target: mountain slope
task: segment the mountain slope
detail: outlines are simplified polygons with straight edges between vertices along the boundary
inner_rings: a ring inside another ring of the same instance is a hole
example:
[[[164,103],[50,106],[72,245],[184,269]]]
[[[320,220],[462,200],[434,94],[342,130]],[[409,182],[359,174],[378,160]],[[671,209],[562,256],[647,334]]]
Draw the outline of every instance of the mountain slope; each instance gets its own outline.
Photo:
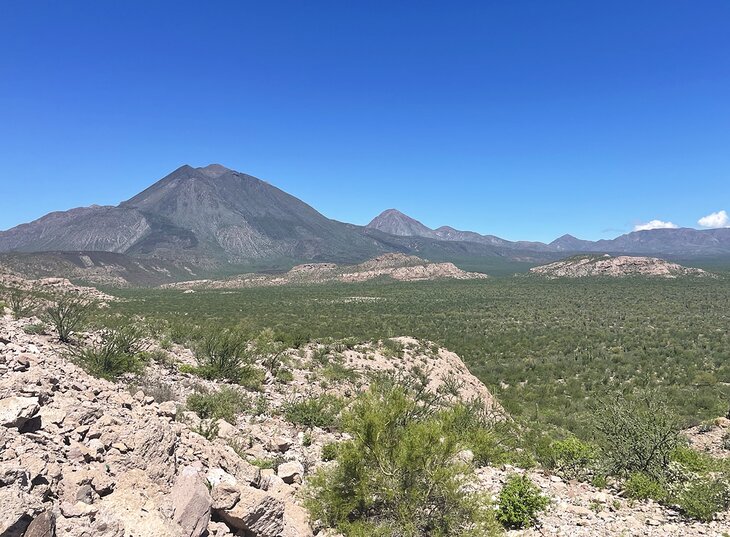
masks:
[[[378,243],[360,233],[357,227],[328,219],[300,200],[261,180],[217,165],[197,169],[185,165],[117,207],[88,207],[50,214],[33,222],[0,233],[0,251],[28,252],[96,250],[210,265],[222,262],[234,263],[261,258],[327,259],[361,260],[385,251]]]
[[[53,212],[27,224],[22,224],[8,231],[0,232],[0,251],[30,252],[59,250],[93,250],[115,252],[124,252],[150,231],[150,224],[141,213],[131,208],[122,208],[106,206],[92,206],[73,209],[63,212]]]

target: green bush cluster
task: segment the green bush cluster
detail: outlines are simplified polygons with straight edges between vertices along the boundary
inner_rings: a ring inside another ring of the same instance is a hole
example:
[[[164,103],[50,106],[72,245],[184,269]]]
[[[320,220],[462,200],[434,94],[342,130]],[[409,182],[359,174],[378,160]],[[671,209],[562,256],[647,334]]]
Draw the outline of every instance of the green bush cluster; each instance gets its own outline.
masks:
[[[545,467],[554,471],[565,478],[572,479],[587,480],[596,474],[599,454],[597,447],[574,436],[570,436],[564,439],[551,441],[542,451],[539,457],[540,461]]]
[[[278,338],[302,332],[313,340],[354,338],[358,341],[376,341],[403,334],[430,340],[461,355],[473,373],[487,384],[512,416],[532,424],[556,426],[584,439],[591,437],[592,402],[611,388],[633,390],[648,385],[664,392],[669,407],[676,412],[683,427],[726,413],[730,396],[730,363],[727,359],[727,312],[730,308],[730,278],[685,280],[615,279],[608,281],[539,281],[531,279],[493,278],[487,286],[482,281],[376,282],[231,290],[183,295],[173,290],[121,290],[116,292],[134,300],[111,303],[111,310],[165,320],[171,340],[187,340],[199,329],[236,329],[244,325],[248,341],[264,328],[271,327]],[[712,374],[716,383],[700,385],[694,382],[700,373]],[[346,299],[355,295],[379,299],[359,302]]]
[[[389,536],[415,537],[425,535],[444,537],[449,536],[495,535],[500,531],[494,512],[484,498],[464,491],[463,487],[472,467],[458,461],[457,454],[462,447],[458,437],[450,431],[448,415],[451,410],[427,408],[402,387],[376,384],[357,399],[343,417],[342,426],[354,439],[342,443],[334,450],[337,464],[330,468],[321,470],[309,481],[307,505],[314,518],[350,537]]]
[[[291,423],[307,427],[334,428],[338,423],[339,415],[345,404],[343,400],[336,396],[328,394],[324,394],[319,396],[307,398],[300,401],[296,401],[287,403],[283,406],[283,416]]]
[[[687,516],[703,521],[710,521],[715,514],[730,507],[730,465],[681,444],[676,421],[663,398],[652,392],[645,393],[614,397],[606,400],[597,415],[597,428],[600,432],[604,457],[613,473],[620,477],[624,477],[623,488],[627,497],[639,500],[651,499],[678,507]]]
[[[541,493],[539,488],[525,475],[514,474],[508,478],[499,495],[497,519],[506,526],[512,528],[521,528],[528,527],[534,524],[539,513],[549,505],[549,499]]]
[[[665,399],[654,392],[640,392],[636,395],[619,393],[603,400],[597,413],[596,425],[604,455],[612,473],[625,476],[635,472],[641,472],[660,480],[665,474],[673,451],[678,447],[680,442],[677,419],[668,409]]]
[[[102,329],[97,335],[99,340],[87,345],[70,347],[69,352],[70,357],[92,374],[113,380],[126,373],[138,373],[142,366],[141,354],[146,346],[144,339],[144,332],[133,325],[128,325],[115,329]]]
[[[214,420],[223,419],[233,424],[235,420],[236,415],[250,409],[251,405],[249,398],[236,389],[231,387],[224,387],[218,391],[212,392],[200,392],[189,395],[186,401],[186,407],[190,410],[198,414],[201,419],[210,419]]]
[[[653,499],[657,501],[664,501],[667,497],[667,491],[664,485],[655,478],[647,474],[640,472],[635,472],[630,474],[623,485],[623,489],[627,497],[636,500],[642,500]]]

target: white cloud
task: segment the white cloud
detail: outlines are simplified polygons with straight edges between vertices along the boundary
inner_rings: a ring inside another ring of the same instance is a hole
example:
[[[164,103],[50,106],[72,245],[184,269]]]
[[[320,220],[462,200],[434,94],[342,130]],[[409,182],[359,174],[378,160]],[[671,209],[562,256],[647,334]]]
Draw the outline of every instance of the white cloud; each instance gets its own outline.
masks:
[[[722,211],[715,212],[703,217],[698,220],[698,224],[703,227],[710,228],[721,228],[730,227],[730,218],[725,210],[720,210]]]
[[[655,219],[643,224],[638,224],[634,226],[634,231],[640,231],[658,229],[671,229],[680,227],[671,222],[667,222]]]

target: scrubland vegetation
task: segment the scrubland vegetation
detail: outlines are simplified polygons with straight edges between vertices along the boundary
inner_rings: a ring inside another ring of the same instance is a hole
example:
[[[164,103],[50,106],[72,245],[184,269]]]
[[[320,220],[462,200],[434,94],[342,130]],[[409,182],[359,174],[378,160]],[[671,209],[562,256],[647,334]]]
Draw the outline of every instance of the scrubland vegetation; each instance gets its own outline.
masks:
[[[197,331],[234,328],[254,336],[267,327],[288,346],[311,339],[352,338],[358,341],[405,335],[432,340],[458,353],[471,369],[492,391],[512,415],[539,424],[567,429],[584,438],[592,432],[588,425],[596,398],[612,390],[631,391],[647,388],[658,388],[684,427],[727,412],[730,394],[730,279],[655,281],[640,279],[596,281],[535,281],[527,278],[469,282],[366,283],[355,285],[329,285],[198,292],[131,290],[122,292],[129,301],[111,305],[114,312],[155,318],[173,340],[184,341]]]
[[[285,419],[307,431],[316,427],[348,433],[350,440],[324,446],[321,460],[336,461],[311,476],[306,487],[308,508],[317,519],[348,536],[383,535],[488,535],[533,524],[549,502],[523,473],[511,476],[495,501],[467,488],[477,466],[511,464],[521,468],[541,467],[564,478],[617,488],[632,501],[651,499],[677,509],[690,518],[706,521],[730,506],[730,462],[690,449],[680,430],[726,413],[730,402],[730,280],[720,280],[549,282],[526,279],[482,282],[376,283],[200,292],[119,290],[125,299],[101,310],[90,304],[59,297],[39,309],[43,319],[69,346],[70,356],[96,375],[112,378],[137,371],[149,356],[145,342],[152,335],[164,349],[178,342],[194,350],[197,365],[178,366],[181,371],[233,385],[211,393],[203,389],[187,398],[186,406],[202,419],[198,432],[209,439],[215,437],[218,418],[233,422],[237,414],[266,412],[256,395],[265,377],[285,384],[290,374],[283,350],[317,340],[330,343],[313,357],[328,373],[321,383],[353,375],[328,352],[351,348],[357,342],[407,334],[434,341],[458,353],[499,399],[514,420],[498,422],[468,404],[442,404],[414,384],[380,378],[352,401],[326,394],[286,404],[278,411]],[[27,313],[34,301],[8,292],[3,298],[11,310]],[[384,339],[382,353],[397,357],[404,351],[401,343]],[[71,336],[83,325],[95,330],[96,338],[82,343]],[[258,461],[269,468],[275,462]]]

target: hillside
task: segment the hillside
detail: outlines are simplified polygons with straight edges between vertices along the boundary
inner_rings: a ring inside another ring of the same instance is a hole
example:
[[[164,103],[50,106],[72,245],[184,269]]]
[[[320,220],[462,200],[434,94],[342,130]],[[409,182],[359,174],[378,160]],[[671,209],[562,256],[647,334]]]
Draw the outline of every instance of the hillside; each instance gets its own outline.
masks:
[[[687,267],[661,259],[648,257],[624,256],[613,257],[606,254],[602,256],[591,255],[577,256],[529,269],[530,274],[552,279],[557,278],[612,277],[624,277],[637,276],[657,278],[674,278],[690,276],[697,277],[706,277],[712,275],[701,269]]]

